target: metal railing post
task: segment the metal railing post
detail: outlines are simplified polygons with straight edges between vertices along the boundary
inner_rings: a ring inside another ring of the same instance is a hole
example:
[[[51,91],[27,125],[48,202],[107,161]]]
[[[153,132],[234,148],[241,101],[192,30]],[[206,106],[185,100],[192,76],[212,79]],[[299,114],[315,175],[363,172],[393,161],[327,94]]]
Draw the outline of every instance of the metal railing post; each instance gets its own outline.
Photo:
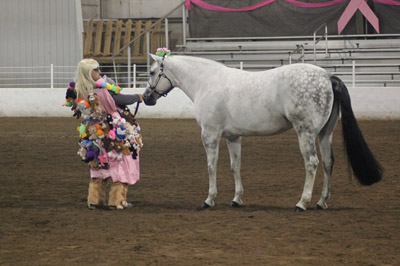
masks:
[[[118,78],[116,68],[115,60],[113,57],[113,66],[115,77],[114,76],[116,84],[118,84]]]
[[[327,25],[328,24],[324,23],[314,31],[313,36],[313,48],[314,64],[316,64],[316,45],[322,38],[323,37],[325,37],[325,47],[326,57],[328,54],[328,32]],[[325,28],[325,34],[320,38],[317,40],[316,41],[316,36],[317,32],[324,26]]]
[[[352,61],[352,86],[354,89],[355,85],[355,61]]]
[[[184,5],[182,5],[182,29],[183,37],[182,35],[183,41],[183,45],[186,46],[186,9]]]
[[[127,57],[128,55],[127,62],[128,71],[127,69],[128,74],[127,72],[128,78],[128,86],[126,87],[130,88],[131,82],[131,77],[130,79],[131,75],[131,48],[132,47],[128,46],[128,50]]]
[[[164,21],[165,27],[165,47],[168,48],[169,44],[168,46],[169,42],[169,34],[168,30],[169,32],[168,23],[168,18],[165,18],[165,23]]]
[[[51,74],[50,85],[51,89],[55,88],[54,87],[54,66],[52,63],[50,66],[50,76]]]
[[[133,64],[133,88],[136,88],[136,64]]]
[[[316,64],[316,32],[314,32],[313,35],[313,54],[314,64]]]
[[[146,42],[147,56],[147,72],[151,71],[150,70],[150,36],[148,31],[146,34],[146,40],[147,44]]]
[[[326,50],[325,48],[326,52],[325,50],[326,54],[326,58],[328,55],[328,31],[327,24],[325,24],[325,46]]]

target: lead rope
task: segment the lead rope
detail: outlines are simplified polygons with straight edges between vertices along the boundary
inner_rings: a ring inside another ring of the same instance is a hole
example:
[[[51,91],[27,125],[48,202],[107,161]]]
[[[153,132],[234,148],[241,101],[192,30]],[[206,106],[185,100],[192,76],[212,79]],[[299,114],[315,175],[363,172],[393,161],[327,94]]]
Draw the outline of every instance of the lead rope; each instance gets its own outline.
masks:
[[[140,102],[137,102],[136,108],[134,114],[134,116],[135,118],[138,111]]]

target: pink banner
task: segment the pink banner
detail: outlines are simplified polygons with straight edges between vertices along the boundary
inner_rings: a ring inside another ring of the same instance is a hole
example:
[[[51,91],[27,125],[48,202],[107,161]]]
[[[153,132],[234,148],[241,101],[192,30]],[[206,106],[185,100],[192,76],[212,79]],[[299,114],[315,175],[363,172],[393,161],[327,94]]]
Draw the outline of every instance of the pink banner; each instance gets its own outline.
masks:
[[[222,12],[239,12],[255,10],[256,9],[270,4],[276,1],[277,0],[267,0],[251,6],[238,9],[234,9],[221,7],[209,4],[200,0],[186,0],[185,6],[189,11],[190,9],[190,3],[192,3],[196,5],[205,9]]]
[[[373,2],[381,4],[389,5],[400,6],[400,2],[392,0],[373,0]]]
[[[319,3],[310,3],[302,2],[294,0],[283,0],[299,7],[308,8],[318,8],[331,6],[339,4],[344,2],[348,0],[335,0],[327,2]]]
[[[205,9],[222,12],[241,12],[254,10],[259,8],[270,4],[278,0],[267,0],[254,5],[242,8],[236,9],[226,8],[213,5],[200,0],[186,0],[185,5],[185,6],[189,11],[191,7],[190,4],[192,3],[196,5]],[[331,6],[345,2],[346,0],[333,0],[328,2],[320,3],[307,3],[295,0],[282,0],[299,7],[306,8],[318,8]]]

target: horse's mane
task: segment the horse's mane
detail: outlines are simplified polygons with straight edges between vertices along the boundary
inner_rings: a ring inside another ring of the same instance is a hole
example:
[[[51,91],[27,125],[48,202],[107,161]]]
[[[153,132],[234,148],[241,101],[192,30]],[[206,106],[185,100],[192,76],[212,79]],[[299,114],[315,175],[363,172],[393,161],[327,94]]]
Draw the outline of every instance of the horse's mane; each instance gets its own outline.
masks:
[[[198,64],[204,65],[206,64],[211,66],[227,68],[228,67],[219,62],[209,59],[199,57],[180,55],[172,55],[171,58],[182,59],[186,61],[192,62]]]

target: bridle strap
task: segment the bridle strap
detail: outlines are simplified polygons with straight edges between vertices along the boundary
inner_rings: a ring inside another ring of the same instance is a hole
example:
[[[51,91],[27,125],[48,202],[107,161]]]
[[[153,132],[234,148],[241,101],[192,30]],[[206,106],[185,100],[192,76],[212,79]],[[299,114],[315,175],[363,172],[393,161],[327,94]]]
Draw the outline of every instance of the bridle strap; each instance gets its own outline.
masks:
[[[151,91],[159,95],[159,96],[163,96],[166,97],[167,95],[174,87],[170,79],[165,75],[164,70],[164,64],[165,54],[162,59],[162,61],[160,67],[160,73],[159,73],[157,81],[156,80],[155,85],[152,85],[149,83]],[[170,88],[164,93],[162,94],[157,91],[156,88],[158,84],[161,79],[161,77],[163,77],[168,80],[170,84]]]

